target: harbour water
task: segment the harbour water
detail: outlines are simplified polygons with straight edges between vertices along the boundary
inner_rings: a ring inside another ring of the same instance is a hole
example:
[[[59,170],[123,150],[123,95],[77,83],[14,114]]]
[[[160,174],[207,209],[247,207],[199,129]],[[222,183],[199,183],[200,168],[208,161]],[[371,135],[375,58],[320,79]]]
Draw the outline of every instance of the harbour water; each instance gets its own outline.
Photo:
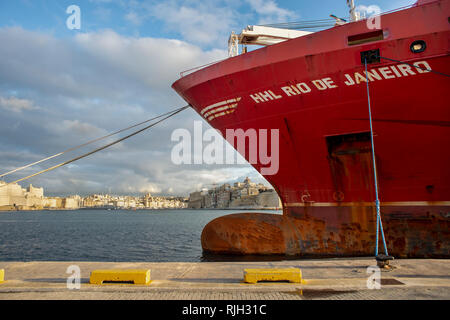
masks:
[[[28,211],[0,212],[0,261],[97,261],[126,262],[130,261],[173,262],[192,262],[208,260],[202,253],[200,238],[204,226],[214,218],[244,210],[189,210],[86,210],[64,211]],[[263,211],[269,213],[281,213],[281,211]]]

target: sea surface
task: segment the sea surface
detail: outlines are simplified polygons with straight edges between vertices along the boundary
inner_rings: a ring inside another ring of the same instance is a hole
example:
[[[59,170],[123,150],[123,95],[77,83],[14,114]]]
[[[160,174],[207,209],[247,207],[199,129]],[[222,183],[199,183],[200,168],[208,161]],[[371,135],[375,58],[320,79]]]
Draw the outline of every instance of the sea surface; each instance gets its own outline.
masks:
[[[203,228],[207,223],[217,217],[238,212],[251,212],[251,210],[187,210],[119,210],[27,211],[0,212],[0,261],[90,261],[135,262],[141,261],[156,262],[182,262],[211,261],[219,257],[205,256],[202,252],[200,239]],[[277,213],[281,215],[281,211],[255,210],[255,212]]]

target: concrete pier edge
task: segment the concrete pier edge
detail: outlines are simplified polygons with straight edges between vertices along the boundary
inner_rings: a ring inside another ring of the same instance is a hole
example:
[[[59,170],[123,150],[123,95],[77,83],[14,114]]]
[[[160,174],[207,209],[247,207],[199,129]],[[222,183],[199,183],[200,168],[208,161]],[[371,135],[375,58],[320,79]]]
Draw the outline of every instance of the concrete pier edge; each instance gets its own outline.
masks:
[[[374,258],[342,258],[338,259],[300,260],[249,262],[240,261],[230,262],[107,262],[61,261],[0,262],[0,268],[5,270],[5,281],[0,284],[0,300],[92,300],[128,300],[132,299],[169,300],[293,300],[326,299],[365,300],[369,299],[382,300],[429,299],[450,300],[450,259],[399,259],[391,263],[394,268],[389,271],[380,270],[381,289],[369,288],[367,283],[373,275],[373,268],[377,266]],[[96,269],[151,269],[151,283],[145,286],[139,285],[89,285],[90,272]],[[243,282],[243,270],[247,268],[300,268],[305,282],[299,283],[267,283],[247,284]],[[68,282],[75,284],[76,269],[79,268],[80,289],[68,289]]]

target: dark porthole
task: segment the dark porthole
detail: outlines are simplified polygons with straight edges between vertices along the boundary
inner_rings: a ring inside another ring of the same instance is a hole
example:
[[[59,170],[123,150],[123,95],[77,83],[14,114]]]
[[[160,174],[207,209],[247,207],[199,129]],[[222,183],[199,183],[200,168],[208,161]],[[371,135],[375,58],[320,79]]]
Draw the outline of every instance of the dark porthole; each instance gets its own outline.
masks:
[[[419,53],[425,51],[426,47],[426,45],[425,41],[421,40],[416,40],[418,41],[414,41],[411,45],[410,48],[413,53]]]

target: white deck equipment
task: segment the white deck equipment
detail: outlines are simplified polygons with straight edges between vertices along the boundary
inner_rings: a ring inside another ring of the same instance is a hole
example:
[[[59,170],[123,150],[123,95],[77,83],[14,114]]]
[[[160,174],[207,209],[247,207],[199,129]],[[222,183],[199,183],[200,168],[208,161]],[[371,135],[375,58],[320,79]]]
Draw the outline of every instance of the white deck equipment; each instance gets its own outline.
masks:
[[[246,53],[247,51],[246,45],[257,45],[266,46],[276,44],[287,40],[304,36],[312,33],[312,32],[267,26],[251,25],[253,26],[248,26],[239,34],[235,34],[233,30],[228,41],[228,49],[229,57],[233,57],[239,55],[239,44],[243,45],[242,53]],[[349,8],[350,22],[361,20],[361,14],[355,6],[354,0],[347,0],[347,4]],[[335,26],[341,25],[347,23],[347,20],[332,15],[330,16],[336,20]]]
[[[258,45],[265,46],[275,44],[291,39],[299,37],[309,34],[313,32],[270,27],[253,25],[255,26],[249,26],[245,29],[238,35],[233,32],[231,33],[228,44],[229,44],[229,56],[231,57],[235,56],[239,54],[238,49],[238,44],[245,45]]]

